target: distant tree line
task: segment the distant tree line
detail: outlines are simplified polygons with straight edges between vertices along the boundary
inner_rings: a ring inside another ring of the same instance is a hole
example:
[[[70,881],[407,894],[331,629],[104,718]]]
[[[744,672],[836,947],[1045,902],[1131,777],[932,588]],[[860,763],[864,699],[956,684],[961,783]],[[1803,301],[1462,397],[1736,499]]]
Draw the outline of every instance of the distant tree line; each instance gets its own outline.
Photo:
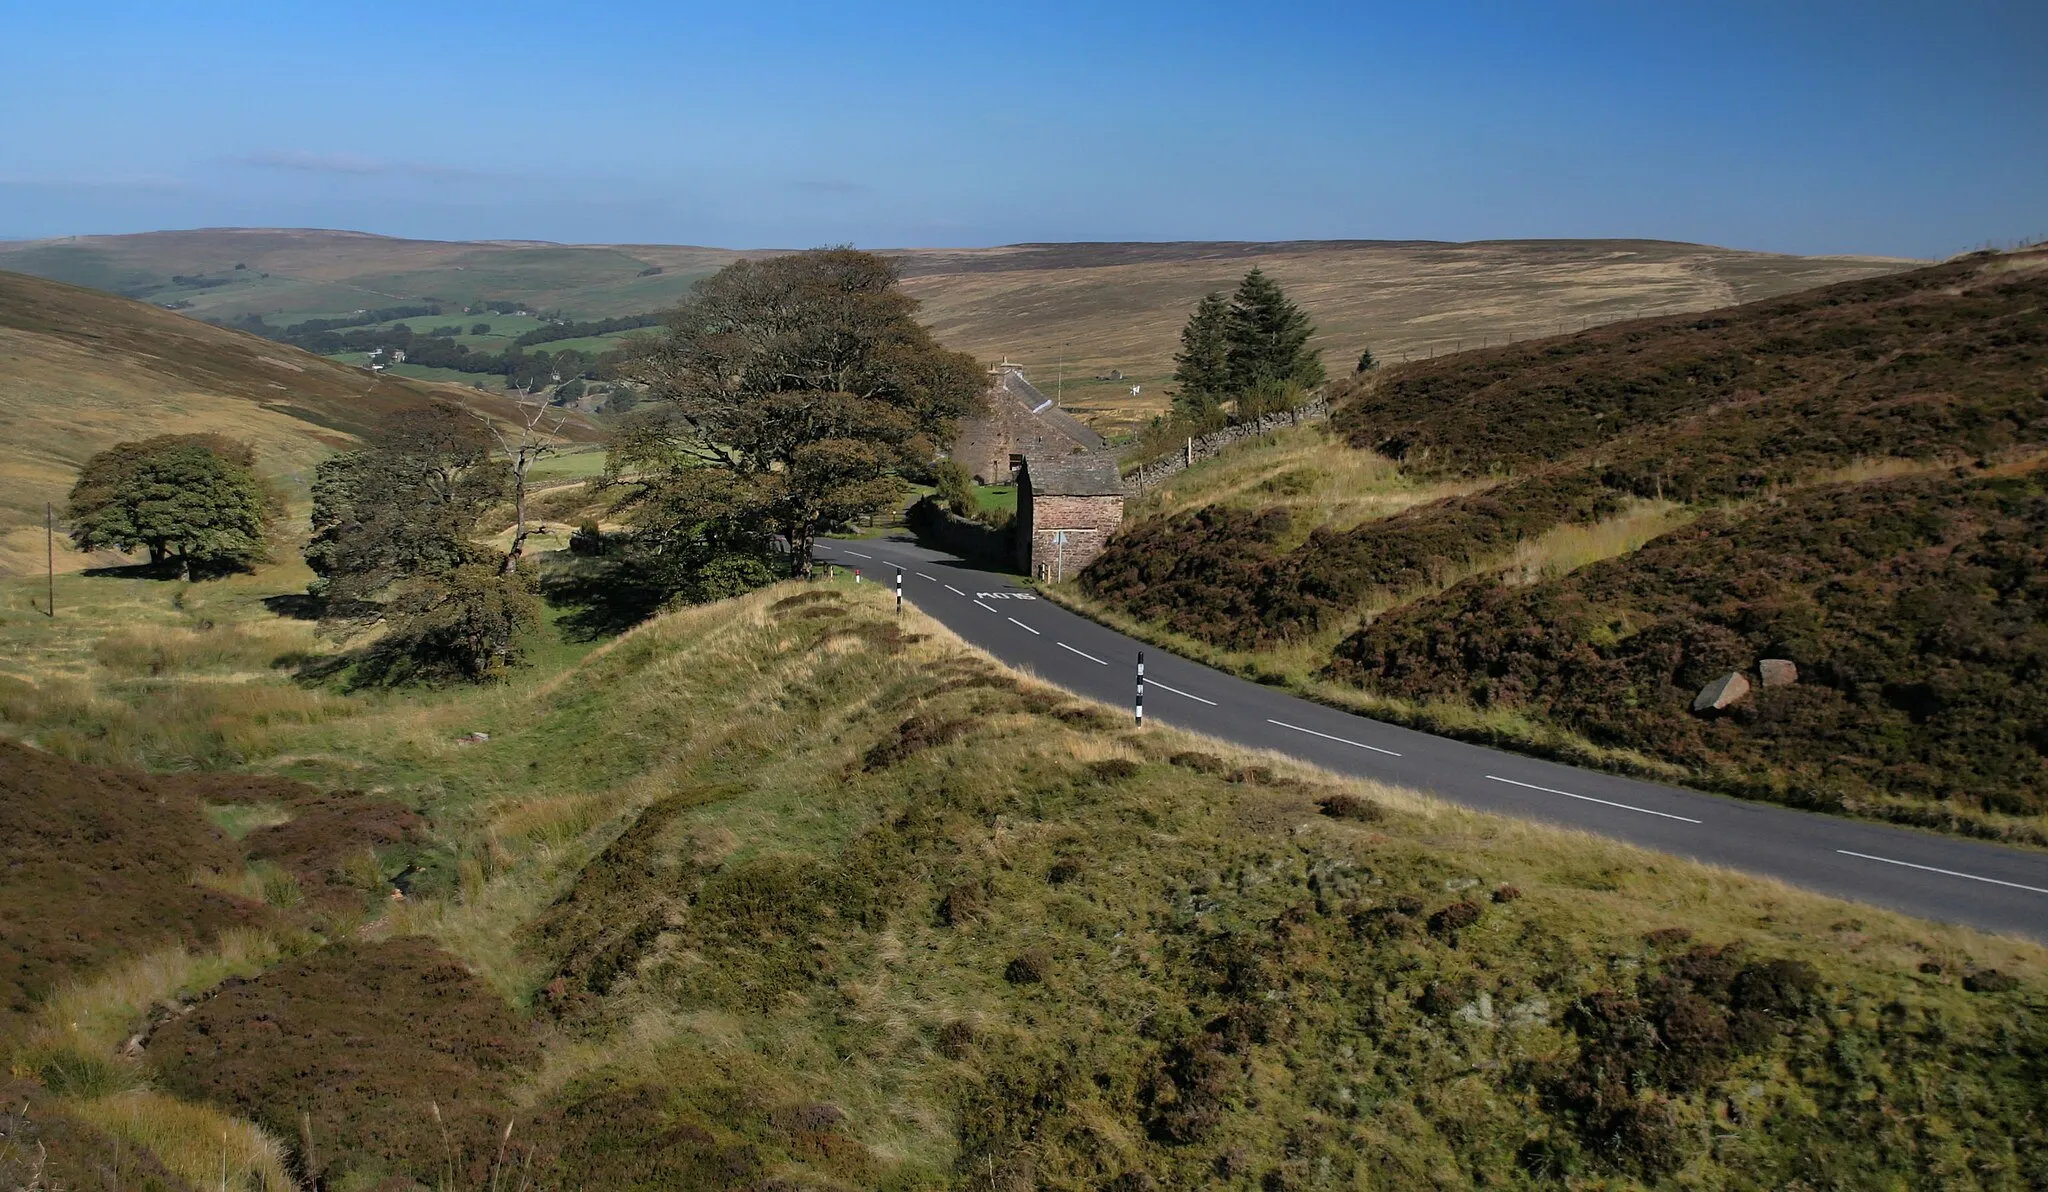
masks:
[[[590,321],[556,323],[528,331],[513,341],[517,346],[529,346],[561,340],[597,336],[629,330],[660,326],[668,316],[660,313],[645,313]]]

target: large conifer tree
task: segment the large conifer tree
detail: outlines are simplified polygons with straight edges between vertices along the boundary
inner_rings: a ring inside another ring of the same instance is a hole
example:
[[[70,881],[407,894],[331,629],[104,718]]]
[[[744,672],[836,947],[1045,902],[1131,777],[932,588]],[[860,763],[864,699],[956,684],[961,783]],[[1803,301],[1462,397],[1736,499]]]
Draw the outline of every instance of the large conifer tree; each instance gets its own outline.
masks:
[[[1319,352],[1308,349],[1307,342],[1316,330],[1304,312],[1284,294],[1280,286],[1255,266],[1242,280],[1232,299],[1227,318],[1227,364],[1230,388],[1241,395],[1264,383],[1291,383],[1307,390],[1321,384],[1326,377]]]
[[[1213,415],[1230,391],[1229,354],[1229,308],[1220,292],[1212,292],[1201,300],[1181,333],[1182,350],[1174,357],[1177,366],[1174,379],[1178,387],[1173,400],[1175,412],[1190,420],[1198,421]]]

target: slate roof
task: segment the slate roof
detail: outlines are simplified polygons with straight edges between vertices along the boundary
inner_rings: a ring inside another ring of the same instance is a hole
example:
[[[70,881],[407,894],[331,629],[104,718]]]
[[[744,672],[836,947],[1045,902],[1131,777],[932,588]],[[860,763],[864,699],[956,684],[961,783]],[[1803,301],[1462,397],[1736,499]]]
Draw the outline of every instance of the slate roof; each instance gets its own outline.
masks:
[[[1116,458],[1111,453],[1099,453],[1058,456],[1026,455],[1024,467],[1025,478],[1034,497],[1042,495],[1073,496],[1124,496],[1124,489]]]
[[[1053,406],[1051,400],[1033,385],[1019,371],[1005,370],[1000,375],[998,386],[1015,400],[1019,401],[1040,420],[1046,423],[1068,438],[1092,451],[1105,447],[1105,440],[1077,418]]]

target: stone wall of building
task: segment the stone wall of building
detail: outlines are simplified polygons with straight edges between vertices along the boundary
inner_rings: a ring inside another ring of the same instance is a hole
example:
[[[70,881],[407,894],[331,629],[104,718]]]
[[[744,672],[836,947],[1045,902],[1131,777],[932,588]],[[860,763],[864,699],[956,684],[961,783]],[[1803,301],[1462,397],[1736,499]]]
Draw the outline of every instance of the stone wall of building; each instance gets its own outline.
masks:
[[[988,401],[988,410],[961,420],[951,452],[952,458],[962,463],[983,484],[1006,484],[1016,482],[1011,458],[1029,455],[1061,455],[1079,452],[1082,448],[1014,402],[998,396]]]
[[[1020,564],[1029,576],[1051,580],[1070,579],[1098,555],[1122,523],[1123,497],[1113,495],[1099,496],[1032,495],[1021,491],[1017,530]],[[1066,540],[1063,545],[1055,541],[1055,531],[1064,531]]]

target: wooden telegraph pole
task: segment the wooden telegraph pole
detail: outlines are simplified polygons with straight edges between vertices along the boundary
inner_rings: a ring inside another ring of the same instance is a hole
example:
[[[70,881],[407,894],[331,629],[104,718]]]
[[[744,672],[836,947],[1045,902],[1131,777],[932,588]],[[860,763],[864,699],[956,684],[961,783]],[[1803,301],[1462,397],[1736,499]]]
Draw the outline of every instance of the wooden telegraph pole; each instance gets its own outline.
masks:
[[[48,614],[53,620],[55,615],[54,598],[54,520],[53,503],[46,501],[46,589]]]

